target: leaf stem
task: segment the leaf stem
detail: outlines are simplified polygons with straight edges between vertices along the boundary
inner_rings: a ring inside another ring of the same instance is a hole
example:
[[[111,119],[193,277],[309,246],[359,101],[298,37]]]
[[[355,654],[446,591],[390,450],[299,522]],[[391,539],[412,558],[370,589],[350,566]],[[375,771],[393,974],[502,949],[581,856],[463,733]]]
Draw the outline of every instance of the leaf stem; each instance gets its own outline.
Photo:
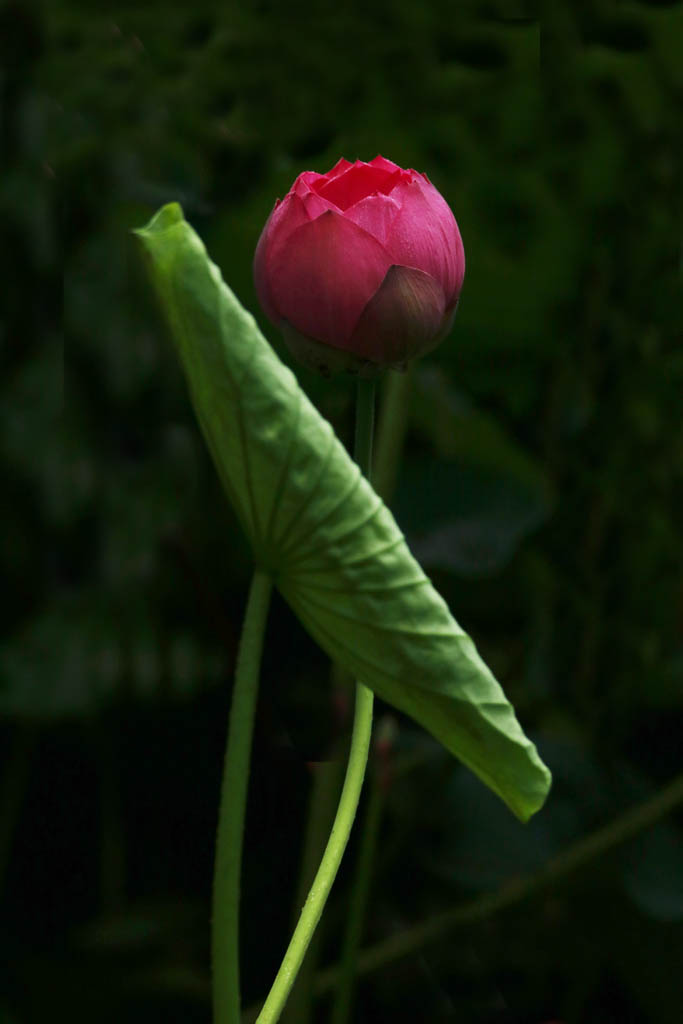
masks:
[[[357,810],[368,758],[372,724],[373,692],[357,681],[353,728],[347,769],[334,823],[320,864],[289,945],[268,996],[258,1017],[257,1024],[272,1024],[279,1019],[325,905],[344,853]],[[354,445],[354,457],[362,472],[369,477],[371,468],[375,397],[375,381],[359,378],[357,385],[356,421]]]
[[[240,1017],[239,952],[239,921],[240,881],[245,813],[253,726],[264,634],[273,582],[266,573],[257,568],[252,579],[238,653],[221,790],[214,874],[212,931],[212,974],[214,1017],[215,1024],[238,1024]]]

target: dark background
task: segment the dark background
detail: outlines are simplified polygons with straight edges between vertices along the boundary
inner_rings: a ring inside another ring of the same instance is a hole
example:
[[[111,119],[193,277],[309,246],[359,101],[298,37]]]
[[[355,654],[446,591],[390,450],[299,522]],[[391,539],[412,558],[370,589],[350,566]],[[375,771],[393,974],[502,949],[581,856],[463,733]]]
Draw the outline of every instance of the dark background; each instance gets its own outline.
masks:
[[[150,298],[130,236],[163,202],[179,200],[232,287],[286,361],[280,340],[258,311],[250,273],[253,250],[271,206],[303,169],[327,170],[339,158],[383,156],[427,172],[454,208],[465,243],[468,270],[455,329],[415,375],[404,458],[392,506],[417,555],[501,681],[556,777],[547,807],[525,828],[411,722],[395,715],[396,776],[386,795],[364,942],[368,945],[527,874],[660,789],[679,772],[683,710],[683,600],[680,527],[683,468],[681,308],[682,250],[680,149],[683,101],[683,6],[661,1],[559,7],[539,19],[533,3],[498,0],[458,6],[447,0],[325,4],[224,3],[217,9],[200,2],[178,6],[4,3],[0,10],[2,117],[2,508],[3,636],[0,665],[0,1022],[24,1024],[49,1020],[208,1022],[208,912],[218,788],[235,652],[252,563],[198,433],[178,366]],[[679,1024],[683,951],[683,845],[680,811],[504,911],[489,914],[363,977],[354,1021]],[[265,995],[287,939],[313,761],[325,760],[339,721],[326,663],[278,598],[270,618],[255,746],[244,875],[245,1000]],[[302,384],[348,442],[354,389],[347,377],[324,382],[297,369]],[[322,963],[335,961],[357,845],[353,842],[330,904]]]

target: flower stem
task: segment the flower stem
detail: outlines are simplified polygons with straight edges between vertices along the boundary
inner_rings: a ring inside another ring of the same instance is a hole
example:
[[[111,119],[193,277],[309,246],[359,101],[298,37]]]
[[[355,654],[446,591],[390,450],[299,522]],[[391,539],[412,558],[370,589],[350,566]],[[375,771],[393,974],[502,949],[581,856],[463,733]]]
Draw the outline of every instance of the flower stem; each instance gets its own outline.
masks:
[[[336,993],[330,1020],[332,1024],[348,1024],[352,1011],[358,953],[362,938],[365,913],[370,891],[384,803],[384,790],[378,769],[375,764],[364,819],[354,878],[352,883]]]
[[[460,927],[485,920],[538,894],[553,888],[594,861],[649,828],[683,802],[683,773],[653,795],[559,852],[534,874],[515,877],[493,892],[486,893],[434,915],[363,950],[358,961],[358,976],[364,976],[415,953],[447,936]],[[339,965],[318,972],[315,982],[315,995],[320,996],[334,988],[339,980]]]
[[[212,974],[214,1017],[215,1024],[238,1024],[240,1017],[239,949],[239,919],[240,881],[244,825],[254,715],[264,634],[272,586],[270,577],[257,568],[251,583],[238,654],[221,791],[214,875],[212,933]]]
[[[387,373],[384,383],[377,428],[372,481],[374,489],[387,504],[391,504],[398,480],[403,450],[408,427],[411,394],[415,376],[415,363],[412,363],[405,373],[393,372]]]
[[[272,1024],[279,1019],[325,905],[344,853],[357,810],[368,758],[372,724],[373,692],[357,681],[353,728],[347,769],[334,823],[319,867],[288,948],[274,982],[257,1020],[257,1024]],[[369,478],[371,470],[375,396],[375,381],[358,378],[357,390],[356,421],[354,445],[354,457],[362,472]]]
[[[431,917],[363,950],[358,961],[358,976],[365,976],[395,963],[404,957],[418,953],[429,945],[448,936],[460,926],[476,924],[561,884],[585,867],[652,826],[683,802],[683,775],[679,775],[655,794],[564,849],[532,875],[517,877],[503,884],[497,891],[485,893]],[[337,964],[318,972],[315,978],[314,993],[316,997],[324,996],[338,984],[341,965]],[[258,1015],[258,1004],[245,1009],[241,1024],[252,1024]],[[418,763],[410,759],[396,773],[402,775]]]
[[[304,903],[322,856],[332,824],[342,787],[345,766],[343,760],[348,742],[348,737],[342,748],[338,740],[334,742],[329,752],[329,759],[317,766],[313,776],[300,867],[300,873],[294,903],[299,912]],[[312,938],[282,1016],[282,1021],[288,1024],[311,1024],[313,1013],[313,979],[318,964],[323,928],[318,927]],[[292,924],[294,929],[298,920],[298,912]],[[337,675],[332,669],[331,676]]]
[[[356,417],[354,441],[354,459],[368,480],[372,479],[372,456],[375,409],[375,393],[376,387],[374,379],[358,378],[356,397]]]

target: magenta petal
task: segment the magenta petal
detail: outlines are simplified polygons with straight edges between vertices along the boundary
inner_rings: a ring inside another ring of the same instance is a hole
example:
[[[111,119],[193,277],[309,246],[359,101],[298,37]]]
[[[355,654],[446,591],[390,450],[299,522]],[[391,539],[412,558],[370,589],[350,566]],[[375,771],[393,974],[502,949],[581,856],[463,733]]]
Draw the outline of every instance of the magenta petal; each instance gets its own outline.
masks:
[[[425,182],[421,185],[423,192],[427,197],[434,210],[438,215],[447,240],[451,242],[455,256],[455,287],[453,293],[447,296],[447,303],[456,302],[463,285],[465,270],[465,255],[463,243],[457,223],[450,207],[441,194],[425,175],[421,175]]]
[[[271,272],[272,256],[296,228],[310,221],[304,202],[298,195],[290,192],[283,201],[278,201],[272,211],[263,229],[256,248],[253,265],[254,283],[259,301],[269,319],[277,324],[281,318],[273,301],[271,285]]]
[[[266,222],[259,238],[253,259],[253,273],[255,289],[261,306],[271,322],[277,322],[277,312],[271,301],[266,262],[266,258],[271,220],[275,211],[278,207],[276,203],[276,206]]]
[[[289,193],[295,193],[302,197],[311,191],[317,181],[322,181],[325,176],[313,171],[306,171],[299,174],[291,188]]]
[[[371,166],[381,168],[389,171],[394,172],[400,169],[398,165],[378,154],[378,155],[369,162]]]
[[[353,166],[349,161],[342,157],[338,161],[331,170],[324,175],[325,178],[330,179],[337,177]]]
[[[354,328],[368,300],[379,287],[390,264],[386,251],[379,242],[364,230],[334,211],[329,211],[297,228],[288,238],[287,246],[274,246],[268,267],[272,301],[282,319],[286,319],[297,331],[339,348],[346,348]]]
[[[345,218],[354,222],[374,236],[379,241],[384,244],[394,220],[399,211],[399,207],[395,200],[387,195],[380,193],[366,197],[344,211]]]
[[[323,213],[329,210],[339,211],[335,204],[329,200],[322,197],[315,192],[309,192],[302,197],[306,212],[310,220],[314,220]]]
[[[322,196],[332,201],[340,209],[345,210],[367,196],[384,190],[392,177],[392,173],[380,167],[375,167],[357,162],[338,177],[327,181],[322,185],[316,187],[316,191]]]
[[[419,178],[410,183],[400,183],[391,194],[401,207],[399,214],[394,220],[386,240],[386,245],[393,263],[415,267],[436,278],[441,284],[448,302],[455,298],[461,286],[464,273],[464,251],[455,219],[448,205],[433,186]]]
[[[435,344],[442,327],[446,303],[442,287],[437,280],[422,271],[409,267],[392,265],[388,270],[381,286],[363,310],[352,336],[350,348],[355,353],[361,355],[382,366],[400,366],[429,350]]]

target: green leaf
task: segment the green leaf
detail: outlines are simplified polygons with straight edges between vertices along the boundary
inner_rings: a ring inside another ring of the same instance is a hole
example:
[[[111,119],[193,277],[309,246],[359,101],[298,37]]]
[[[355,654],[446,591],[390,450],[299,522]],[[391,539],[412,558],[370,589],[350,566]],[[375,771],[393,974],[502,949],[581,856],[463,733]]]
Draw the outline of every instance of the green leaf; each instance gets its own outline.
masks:
[[[169,204],[138,232],[184,368],[198,420],[225,488],[252,543],[257,561],[271,572],[284,597],[320,646],[384,699],[415,718],[483,780],[524,820],[541,807],[550,786],[550,773],[522,731],[500,687],[411,554],[393,518],[321,416],[260,333],[255,322],[229,290],[177,204]]]

